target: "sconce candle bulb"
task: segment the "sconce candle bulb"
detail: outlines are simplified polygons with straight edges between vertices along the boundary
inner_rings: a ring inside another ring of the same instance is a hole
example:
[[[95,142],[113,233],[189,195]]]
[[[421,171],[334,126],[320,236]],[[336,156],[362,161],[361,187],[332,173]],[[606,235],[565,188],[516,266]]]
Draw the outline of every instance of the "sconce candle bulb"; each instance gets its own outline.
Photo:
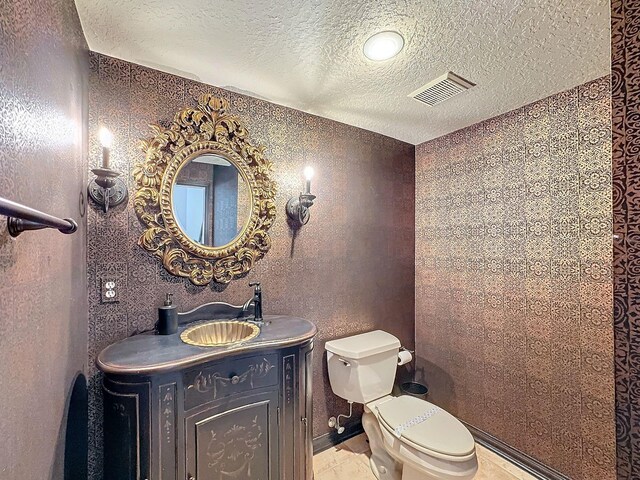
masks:
[[[314,175],[314,171],[312,167],[308,166],[304,169],[304,175],[306,180],[304,193],[306,194],[310,194],[311,186],[311,179],[312,179]]]
[[[304,193],[302,193],[297,197],[291,197],[287,203],[286,210],[288,216],[296,225],[304,225],[309,221],[310,215],[309,209],[314,204],[315,196],[310,193],[311,189],[311,179],[314,175],[314,171],[312,167],[309,166],[305,168],[303,173],[306,180],[305,183]]]
[[[112,146],[113,139],[113,135],[110,130],[105,127],[101,127],[99,131],[99,136],[102,147],[109,148]]]
[[[113,140],[113,136],[111,132],[105,127],[100,127],[99,134],[100,142],[103,148],[102,153],[102,169],[109,169],[110,154],[110,150]]]

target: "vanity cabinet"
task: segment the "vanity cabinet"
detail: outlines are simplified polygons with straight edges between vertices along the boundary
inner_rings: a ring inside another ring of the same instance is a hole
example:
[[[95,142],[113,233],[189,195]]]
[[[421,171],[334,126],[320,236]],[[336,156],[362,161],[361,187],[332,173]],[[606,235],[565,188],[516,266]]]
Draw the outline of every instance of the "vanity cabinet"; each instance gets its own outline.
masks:
[[[308,338],[301,343],[282,347],[257,348],[207,358],[206,349],[181,345],[190,352],[198,352],[202,358],[170,363],[162,362],[162,352],[156,352],[157,364],[147,358],[148,368],[129,368],[130,358],[116,366],[109,355],[101,355],[98,364],[104,371],[104,480],[312,480],[311,418],[312,414],[312,370],[313,338]],[[119,353],[125,357],[137,348],[134,341],[126,348],[121,348]],[[148,341],[166,341],[150,334]]]

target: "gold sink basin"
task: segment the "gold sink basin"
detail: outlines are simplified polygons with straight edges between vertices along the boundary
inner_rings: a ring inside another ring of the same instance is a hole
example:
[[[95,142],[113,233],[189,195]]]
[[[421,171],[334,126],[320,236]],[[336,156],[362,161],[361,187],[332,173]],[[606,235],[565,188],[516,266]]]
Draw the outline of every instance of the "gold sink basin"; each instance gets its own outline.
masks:
[[[213,321],[205,323],[201,323],[188,328],[181,333],[181,340],[188,344],[198,346],[224,346],[236,344],[250,340],[259,335],[260,331],[259,327],[251,323],[244,321],[231,320],[229,321]]]

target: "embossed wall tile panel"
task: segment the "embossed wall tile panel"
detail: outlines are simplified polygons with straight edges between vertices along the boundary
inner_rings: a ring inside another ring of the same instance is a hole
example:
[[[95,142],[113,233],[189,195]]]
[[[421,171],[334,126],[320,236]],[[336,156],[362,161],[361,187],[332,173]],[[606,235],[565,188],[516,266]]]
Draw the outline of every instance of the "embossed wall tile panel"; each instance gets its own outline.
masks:
[[[158,261],[135,244],[143,231],[130,202],[104,214],[91,205],[88,212],[89,328],[89,363],[94,373],[90,400],[92,443],[92,480],[100,478],[101,461],[99,376],[92,365],[100,348],[135,332],[152,328],[166,292],[172,292],[181,311],[217,299],[236,304],[245,302],[252,295],[247,283],[256,279],[263,282],[265,312],[299,315],[316,322],[319,331],[314,358],[314,436],[328,432],[327,417],[347,411],[347,404],[331,393],[323,353],[324,341],[382,327],[399,337],[404,345],[413,346],[414,304],[414,147],[384,136],[235,93],[93,53],[90,62],[90,164],[98,163],[101,154],[96,134],[101,123],[114,131],[113,163],[125,173],[144,157],[137,147],[138,140],[150,136],[149,123],[169,123],[176,111],[187,105],[195,105],[198,94],[211,92],[230,101],[231,111],[245,118],[255,140],[267,146],[268,157],[275,165],[274,177],[278,184],[276,222],[270,230],[272,248],[247,277],[224,287],[194,287],[189,281],[169,275]],[[312,189],[318,197],[310,222],[293,236],[287,225],[284,206],[289,197],[301,191],[303,167],[309,163],[317,170]],[[100,277],[114,274],[122,285],[118,304],[99,303]],[[126,175],[130,189],[134,185],[130,175]]]
[[[88,52],[74,3],[70,0],[3,0],[0,6],[0,195],[59,217],[73,217],[80,227],[74,235],[63,235],[54,230],[27,231],[14,240],[7,234],[5,216],[0,219],[0,361],[3,367],[0,373],[1,432],[3,439],[0,455],[0,474],[3,478],[56,479],[64,476],[66,418],[77,418],[78,412],[67,412],[75,376],[85,371],[87,331],[86,260],[86,221],[80,212],[79,199],[86,186]],[[75,465],[78,475],[83,465]],[[82,453],[81,443],[74,448]]]
[[[611,479],[615,477],[613,338],[612,324],[611,189],[610,79],[605,77],[416,147],[416,342],[419,372],[422,366],[433,400],[465,420],[575,479]],[[592,457],[596,449],[600,454],[598,461]]]

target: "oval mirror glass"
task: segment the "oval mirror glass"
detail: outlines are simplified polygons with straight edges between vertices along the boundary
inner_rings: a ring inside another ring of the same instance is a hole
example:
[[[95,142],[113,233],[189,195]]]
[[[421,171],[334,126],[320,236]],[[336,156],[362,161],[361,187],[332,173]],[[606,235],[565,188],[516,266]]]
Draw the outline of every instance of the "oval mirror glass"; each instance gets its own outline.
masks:
[[[205,154],[192,159],[180,170],[172,189],[172,206],[174,215],[179,226],[186,236],[196,243],[210,247],[222,247],[234,241],[243,230],[251,215],[251,190],[233,163],[218,154]]]

